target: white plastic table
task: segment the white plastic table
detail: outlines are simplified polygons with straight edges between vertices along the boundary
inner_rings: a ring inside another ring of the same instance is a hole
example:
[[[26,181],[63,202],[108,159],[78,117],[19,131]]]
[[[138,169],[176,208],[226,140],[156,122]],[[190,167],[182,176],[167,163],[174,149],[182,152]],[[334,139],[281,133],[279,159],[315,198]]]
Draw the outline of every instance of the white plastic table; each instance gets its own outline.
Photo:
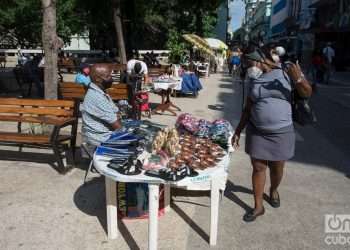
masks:
[[[153,113],[157,113],[157,111],[168,111],[174,115],[174,116],[178,115],[170,108],[174,108],[178,111],[182,110],[174,104],[171,100],[171,91],[174,90],[181,90],[182,82],[182,78],[175,78],[173,79],[159,79],[153,82],[153,86],[155,90],[160,92],[161,98],[161,104],[158,105],[153,111]]]
[[[148,249],[153,250],[157,249],[158,230],[159,189],[159,185],[164,183],[165,189],[164,201],[165,205],[165,213],[170,209],[170,188],[171,186],[189,190],[211,190],[211,200],[210,204],[211,209],[210,238],[210,245],[216,245],[218,228],[219,198],[220,191],[225,189],[227,177],[227,171],[229,163],[229,155],[224,156],[222,160],[214,167],[198,171],[199,175],[195,177],[187,177],[177,182],[168,182],[158,178],[146,176],[142,172],[140,175],[132,176],[128,176],[120,174],[116,171],[107,167],[110,158],[108,157],[95,154],[93,162],[95,167],[101,174],[105,176],[106,194],[107,224],[108,239],[117,239],[119,232],[118,227],[116,182],[135,183],[148,183],[149,191],[149,230]]]

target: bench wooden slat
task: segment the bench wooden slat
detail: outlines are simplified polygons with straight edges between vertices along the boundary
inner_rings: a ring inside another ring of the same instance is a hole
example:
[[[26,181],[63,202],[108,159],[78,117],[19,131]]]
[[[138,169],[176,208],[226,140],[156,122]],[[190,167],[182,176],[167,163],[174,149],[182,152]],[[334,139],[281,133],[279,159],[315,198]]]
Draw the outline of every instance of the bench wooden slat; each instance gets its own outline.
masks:
[[[109,95],[112,94],[127,94],[128,92],[128,90],[126,89],[119,89],[109,88],[111,89],[107,89],[106,91]]]
[[[66,93],[75,93],[83,95],[85,95],[86,91],[84,88],[65,88],[61,89],[62,96],[63,95]]]
[[[64,82],[59,85],[60,89],[60,93],[63,98],[66,99],[78,99],[83,100],[85,96],[86,92],[86,89],[82,86],[75,83],[69,82]],[[106,92],[110,95],[113,100],[117,100],[128,99],[128,85],[123,83],[118,83],[120,84],[113,84]]]
[[[17,115],[19,116],[10,115],[8,116],[4,115],[0,115],[0,121],[18,122],[29,123],[41,123],[53,125],[60,125],[67,122],[75,120],[75,118],[61,118],[55,117],[42,116],[38,117],[28,116]]]
[[[66,93],[62,94],[63,99],[67,100],[71,100],[76,99],[83,100],[85,96],[85,94],[75,93]]]
[[[39,144],[49,144],[50,142],[50,136],[48,135],[39,135],[27,134],[23,134],[8,132],[0,132],[0,140],[1,142],[16,143],[20,143]],[[64,135],[60,135],[58,138],[59,141],[69,140],[71,136]]]
[[[26,106],[30,106],[49,107],[63,107],[72,108],[74,107],[74,103],[73,101],[65,100],[64,101],[60,100],[46,100],[32,99],[28,99],[8,98],[0,98],[0,105],[11,105]]]
[[[116,84],[112,84],[111,88],[116,89],[126,89],[127,90],[128,89],[128,85],[124,83],[118,83]]]
[[[71,110],[62,109],[46,108],[31,108],[11,107],[6,107],[0,106],[0,113],[7,113],[26,114],[45,115],[65,116],[67,117],[69,116],[73,116],[73,111]]]
[[[126,64],[111,64],[111,68],[116,71],[122,71],[126,70],[127,66]]]
[[[62,88],[83,88],[83,86],[78,84],[74,82],[63,82],[59,84],[59,87]]]
[[[127,100],[128,98],[128,96],[126,95],[115,94],[111,94],[110,97],[113,98],[111,99],[115,101],[116,100]]]

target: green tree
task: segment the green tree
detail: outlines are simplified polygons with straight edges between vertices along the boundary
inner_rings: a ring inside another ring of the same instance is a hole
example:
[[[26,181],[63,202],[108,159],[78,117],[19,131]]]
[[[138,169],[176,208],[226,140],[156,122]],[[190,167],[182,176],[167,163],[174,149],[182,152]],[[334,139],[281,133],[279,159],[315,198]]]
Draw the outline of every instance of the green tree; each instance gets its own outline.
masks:
[[[0,17],[0,39],[5,37],[10,39],[10,43],[9,45],[14,47],[19,46],[24,48],[41,46],[42,42],[41,38],[43,17],[43,11],[41,7],[41,1],[35,0],[1,0]],[[84,16],[78,11],[78,0],[57,0],[57,33],[66,43],[69,42],[70,38],[73,34],[82,34],[85,30],[85,21]]]
[[[133,49],[147,49],[166,48],[168,40],[173,38],[170,31],[175,30],[180,36],[185,33],[195,33],[201,36],[211,36],[217,19],[216,14],[217,8],[224,0],[174,0],[170,1],[166,0],[120,0],[120,19],[125,41],[126,50],[130,52]],[[115,26],[113,20],[113,10],[112,1],[80,0],[57,0],[57,33],[67,44],[72,34],[79,34],[89,31],[91,49],[104,49],[117,48],[117,36]],[[35,47],[41,45],[41,37],[42,11],[39,0],[2,0],[0,12],[0,37],[13,37],[12,42],[14,46],[19,45],[23,47]]]
[[[171,50],[170,51],[170,55],[169,58],[170,62],[175,63],[180,63],[182,60],[185,54],[185,44],[183,43],[181,35],[174,29],[171,29],[169,32],[169,36],[168,40],[166,44],[167,49]]]

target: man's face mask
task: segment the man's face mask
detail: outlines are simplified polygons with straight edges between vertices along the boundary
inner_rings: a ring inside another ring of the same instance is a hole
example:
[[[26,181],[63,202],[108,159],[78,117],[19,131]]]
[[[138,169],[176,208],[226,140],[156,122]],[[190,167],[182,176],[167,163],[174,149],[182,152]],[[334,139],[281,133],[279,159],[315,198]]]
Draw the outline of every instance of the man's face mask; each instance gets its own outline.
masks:
[[[111,87],[113,82],[113,79],[111,78],[108,79],[104,80],[103,79],[102,83],[101,83],[105,90],[106,89],[107,89]]]
[[[260,78],[260,77],[263,73],[263,71],[259,68],[257,66],[253,66],[247,69],[247,74],[250,79],[256,79]]]

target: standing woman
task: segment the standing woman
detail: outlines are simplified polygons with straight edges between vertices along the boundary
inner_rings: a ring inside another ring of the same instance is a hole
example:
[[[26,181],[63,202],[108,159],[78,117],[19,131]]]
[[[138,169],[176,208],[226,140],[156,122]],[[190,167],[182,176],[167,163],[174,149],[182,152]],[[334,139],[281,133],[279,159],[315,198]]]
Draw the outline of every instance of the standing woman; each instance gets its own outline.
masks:
[[[263,49],[257,48],[246,52],[243,58],[250,79],[250,83],[246,105],[232,139],[232,143],[235,148],[239,148],[239,141],[241,132],[246,126],[246,142],[245,149],[246,153],[250,155],[251,161],[253,167],[252,180],[255,204],[255,208],[246,213],[243,218],[246,222],[254,221],[257,217],[264,214],[263,198],[266,175],[266,169],[270,168],[270,178],[271,182],[270,193],[270,205],[276,208],[280,206],[280,197],[278,192],[278,188],[282,179],[285,162],[294,156],[295,140],[294,128],[292,119],[291,94],[292,88],[291,81],[294,87],[302,97],[308,97],[312,94],[312,89],[309,83],[305,78],[298,64],[291,64],[285,71],[277,60],[278,55],[274,49],[267,48]]]

